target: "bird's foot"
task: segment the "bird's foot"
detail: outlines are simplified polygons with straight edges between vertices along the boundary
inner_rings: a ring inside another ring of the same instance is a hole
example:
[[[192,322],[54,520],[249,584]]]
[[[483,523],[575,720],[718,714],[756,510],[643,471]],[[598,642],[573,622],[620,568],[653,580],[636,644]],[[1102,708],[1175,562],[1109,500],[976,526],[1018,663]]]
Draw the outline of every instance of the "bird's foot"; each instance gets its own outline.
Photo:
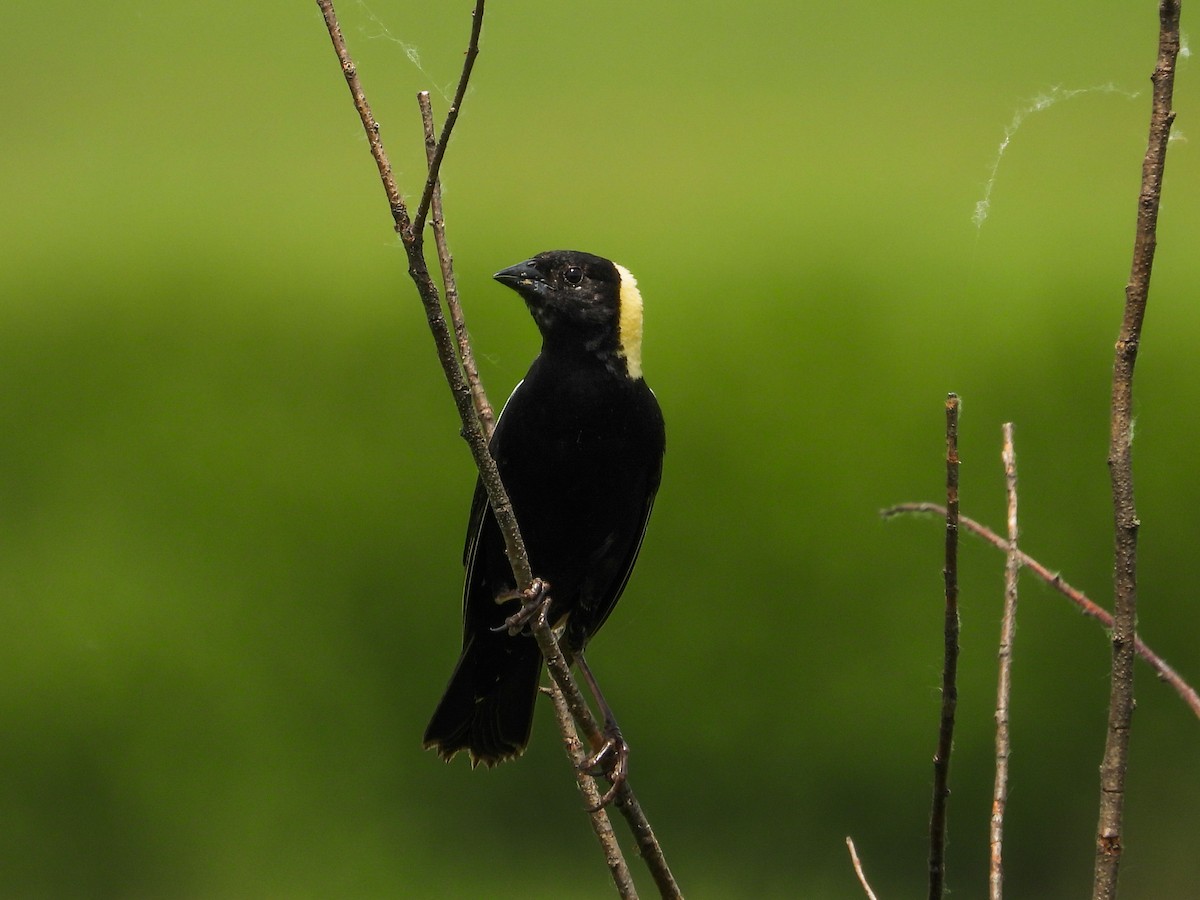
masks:
[[[517,599],[521,599],[521,606],[519,610],[505,619],[504,624],[491,630],[497,632],[506,631],[509,636],[516,636],[522,633],[528,633],[530,625],[536,620],[545,616],[549,602],[549,583],[535,577],[528,589],[507,592],[496,597],[496,602],[500,604]]]
[[[615,723],[610,722],[604,726],[602,742],[592,752],[579,763],[580,770],[594,777],[601,776],[610,781],[610,787],[601,797],[597,806],[590,811],[594,812],[610,804],[628,777],[628,761],[630,748]]]

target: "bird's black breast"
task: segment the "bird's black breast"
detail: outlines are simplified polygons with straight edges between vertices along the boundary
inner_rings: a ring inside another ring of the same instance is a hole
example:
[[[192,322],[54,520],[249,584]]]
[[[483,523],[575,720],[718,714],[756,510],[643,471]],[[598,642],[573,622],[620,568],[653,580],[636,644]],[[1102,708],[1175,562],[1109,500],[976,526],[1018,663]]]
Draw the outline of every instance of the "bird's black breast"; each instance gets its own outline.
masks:
[[[554,618],[569,614],[568,644],[580,648],[605,619],[621,593],[637,555],[660,477],[665,441],[662,416],[653,394],[642,380],[614,374],[602,366],[540,357],[504,408],[491,444],[501,477],[509,493],[535,574],[550,583]],[[475,553],[468,552],[467,619],[478,622],[503,617],[492,598],[513,585],[499,531],[489,508],[476,533]]]

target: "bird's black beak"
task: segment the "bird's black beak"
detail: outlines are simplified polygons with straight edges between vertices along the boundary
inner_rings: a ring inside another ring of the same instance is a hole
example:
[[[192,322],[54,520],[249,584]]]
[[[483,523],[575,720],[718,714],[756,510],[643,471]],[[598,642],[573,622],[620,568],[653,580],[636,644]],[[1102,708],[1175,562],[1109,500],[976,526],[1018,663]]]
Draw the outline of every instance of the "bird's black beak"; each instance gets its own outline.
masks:
[[[497,281],[516,290],[530,286],[535,283],[544,283],[545,279],[532,260],[527,260],[497,272],[493,277]]]

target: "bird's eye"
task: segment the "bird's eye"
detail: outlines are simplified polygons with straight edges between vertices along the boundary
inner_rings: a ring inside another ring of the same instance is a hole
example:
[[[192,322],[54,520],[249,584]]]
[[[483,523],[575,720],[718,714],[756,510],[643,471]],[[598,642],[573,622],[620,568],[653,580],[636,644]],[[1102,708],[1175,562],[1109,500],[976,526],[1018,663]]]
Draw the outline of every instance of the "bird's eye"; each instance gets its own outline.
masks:
[[[571,285],[578,286],[583,281],[583,271],[580,267],[572,266],[566,269],[563,276],[565,281]]]

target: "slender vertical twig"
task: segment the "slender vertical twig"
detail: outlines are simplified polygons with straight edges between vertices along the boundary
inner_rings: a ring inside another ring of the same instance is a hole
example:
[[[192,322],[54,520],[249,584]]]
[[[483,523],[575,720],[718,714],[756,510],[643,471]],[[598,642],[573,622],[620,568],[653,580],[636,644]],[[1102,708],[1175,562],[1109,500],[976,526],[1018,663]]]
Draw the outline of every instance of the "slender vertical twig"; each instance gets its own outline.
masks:
[[[1160,24],[1157,63],[1151,78],[1153,89],[1148,144],[1143,163],[1133,254],[1122,323],[1114,354],[1109,465],[1114,511],[1114,603],[1110,703],[1105,747],[1100,770],[1100,793],[1093,892],[1093,900],[1112,900],[1116,895],[1122,844],[1124,798],[1131,721],[1134,707],[1133,669],[1137,614],[1136,556],[1139,524],[1135,507],[1132,468],[1133,377],[1147,302],[1156,241],[1156,230],[1166,152],[1174,116],[1172,102],[1175,65],[1180,45],[1180,0],[1159,0]]]
[[[1053,572],[1046,566],[1023,551],[1017,551],[1020,564],[1076,605],[1080,612],[1097,621],[1105,628],[1112,629],[1112,615],[1066,581],[1060,574]],[[1139,637],[1135,639],[1136,654],[1150,665],[1159,679],[1172,687],[1196,717],[1200,719],[1200,694]],[[935,503],[919,502],[900,504],[881,511],[881,515],[885,518],[903,514],[928,514],[945,517],[946,507]],[[964,515],[959,516],[960,525],[1000,550],[1007,551],[1008,545],[1006,540],[987,527]]]
[[[1015,636],[1020,558],[1018,547],[1018,511],[1017,474],[1012,422],[1003,425],[1002,457],[1005,474],[1007,506],[1008,546],[1005,582],[1005,601],[998,655],[999,668],[996,713],[995,777],[990,828],[989,900],[1001,900],[1003,893],[1003,829],[1007,798],[1009,758],[1010,754],[1009,711],[1013,644]]]
[[[959,488],[958,434],[959,398],[951,392],[946,399],[946,476],[947,496],[945,530],[945,564],[944,657],[941,713],[938,744],[934,760],[934,782],[930,821],[929,900],[940,900],[945,890],[945,856],[949,768],[952,749],[957,699],[956,679],[959,650],[959,629],[957,563]]]
[[[853,867],[860,884],[864,891],[868,900],[878,900],[870,885],[867,879],[861,862],[858,855],[852,838],[848,836],[846,842],[851,859]]]
[[[466,327],[453,266],[453,259],[446,239],[441,187],[438,179],[431,197],[431,226],[442,276],[444,301],[449,312],[458,346],[460,360],[485,437],[489,443],[495,422],[494,412],[483,388]],[[422,91],[417,94],[425,137],[427,162],[431,164],[437,146],[429,91]]]

